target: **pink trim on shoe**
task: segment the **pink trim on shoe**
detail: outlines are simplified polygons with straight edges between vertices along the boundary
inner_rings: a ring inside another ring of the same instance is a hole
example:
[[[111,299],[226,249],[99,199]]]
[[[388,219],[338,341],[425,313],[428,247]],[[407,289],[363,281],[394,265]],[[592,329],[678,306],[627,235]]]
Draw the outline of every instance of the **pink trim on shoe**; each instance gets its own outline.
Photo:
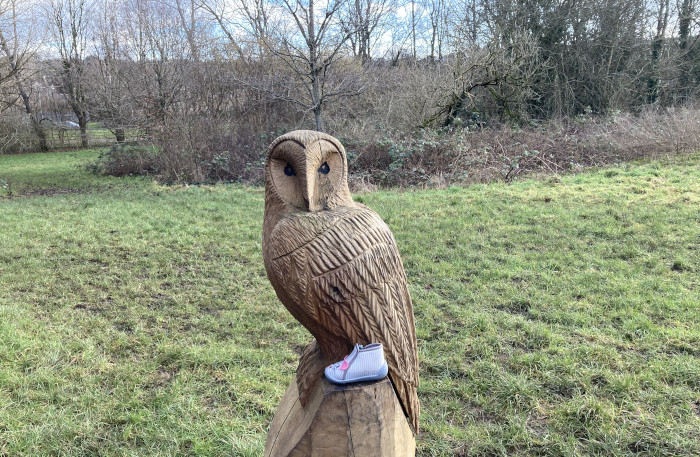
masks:
[[[345,384],[354,382],[378,380],[384,378],[388,373],[388,365],[384,359],[383,348],[380,343],[372,343],[365,346],[356,344],[352,352],[341,361],[332,364],[325,368],[325,376],[332,382],[339,384]]]

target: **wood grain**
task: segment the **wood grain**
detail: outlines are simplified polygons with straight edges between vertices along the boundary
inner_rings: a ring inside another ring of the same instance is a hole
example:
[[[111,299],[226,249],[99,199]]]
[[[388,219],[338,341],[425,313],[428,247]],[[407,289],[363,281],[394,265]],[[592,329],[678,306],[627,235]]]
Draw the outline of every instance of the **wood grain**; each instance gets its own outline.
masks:
[[[318,132],[295,131],[278,138],[269,148],[266,166],[266,203],[263,230],[263,255],[268,276],[280,300],[290,312],[315,338],[315,342],[302,355],[297,373],[297,387],[301,406],[308,402],[325,365],[340,360],[351,351],[354,344],[382,343],[389,368],[389,375],[404,410],[414,429],[418,433],[420,408],[417,393],[419,378],[414,316],[405,274],[396,243],[390,229],[374,211],[352,200],[347,184],[347,164],[344,148],[335,138]]]
[[[415,457],[415,440],[390,382],[386,379],[372,383],[360,383],[337,387],[326,380],[316,383],[306,407],[302,407],[298,397],[297,382],[291,383],[278,408],[268,433],[264,457],[325,457],[329,456],[344,457]]]

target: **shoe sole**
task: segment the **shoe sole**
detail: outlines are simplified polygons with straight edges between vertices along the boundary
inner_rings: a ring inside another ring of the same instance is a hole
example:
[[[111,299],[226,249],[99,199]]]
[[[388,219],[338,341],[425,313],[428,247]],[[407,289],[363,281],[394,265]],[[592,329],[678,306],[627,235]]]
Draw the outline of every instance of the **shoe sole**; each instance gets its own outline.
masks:
[[[326,373],[326,377],[332,382],[338,384],[346,384],[358,382],[380,380],[387,376],[388,372],[388,366],[385,362],[378,372],[374,375],[363,376],[349,379],[336,379],[329,377]]]

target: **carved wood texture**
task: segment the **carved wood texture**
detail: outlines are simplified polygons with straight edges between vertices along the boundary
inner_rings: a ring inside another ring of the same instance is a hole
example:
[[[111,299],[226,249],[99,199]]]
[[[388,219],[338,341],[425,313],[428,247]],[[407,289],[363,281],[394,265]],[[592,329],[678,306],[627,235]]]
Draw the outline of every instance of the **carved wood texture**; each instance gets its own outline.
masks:
[[[264,457],[415,457],[415,440],[396,396],[389,381],[385,379],[374,383],[362,383],[343,386],[332,385],[326,380],[317,383],[306,406],[302,408],[298,396],[297,383],[293,381],[281,401],[271,425],[265,445]]]
[[[297,374],[299,397],[302,405],[306,403],[325,364],[339,360],[349,353],[355,343],[381,342],[384,346],[391,380],[411,424],[418,432],[419,404],[416,391],[418,384],[418,366],[414,316],[404,270],[393,235],[388,227],[375,212],[351,199],[346,180],[347,166],[344,149],[335,138],[316,132],[296,131],[277,139],[270,148],[266,168],[266,205],[263,235],[263,253],[268,276],[282,303],[316,338],[317,347],[312,343],[302,356]],[[314,176],[316,169],[325,162],[344,167],[334,177]],[[282,178],[270,169],[285,166],[300,170],[298,175]],[[325,192],[334,195],[316,195]]]

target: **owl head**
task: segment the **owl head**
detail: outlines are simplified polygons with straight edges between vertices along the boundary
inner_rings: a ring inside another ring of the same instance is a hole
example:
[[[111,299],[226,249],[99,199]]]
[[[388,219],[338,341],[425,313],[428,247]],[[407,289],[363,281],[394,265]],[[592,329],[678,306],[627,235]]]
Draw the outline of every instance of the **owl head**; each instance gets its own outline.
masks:
[[[267,151],[265,174],[267,204],[279,204],[290,210],[313,212],[332,209],[341,206],[349,206],[353,205],[347,182],[347,162],[344,147],[336,138],[320,132],[305,130],[297,130],[276,138]]]

